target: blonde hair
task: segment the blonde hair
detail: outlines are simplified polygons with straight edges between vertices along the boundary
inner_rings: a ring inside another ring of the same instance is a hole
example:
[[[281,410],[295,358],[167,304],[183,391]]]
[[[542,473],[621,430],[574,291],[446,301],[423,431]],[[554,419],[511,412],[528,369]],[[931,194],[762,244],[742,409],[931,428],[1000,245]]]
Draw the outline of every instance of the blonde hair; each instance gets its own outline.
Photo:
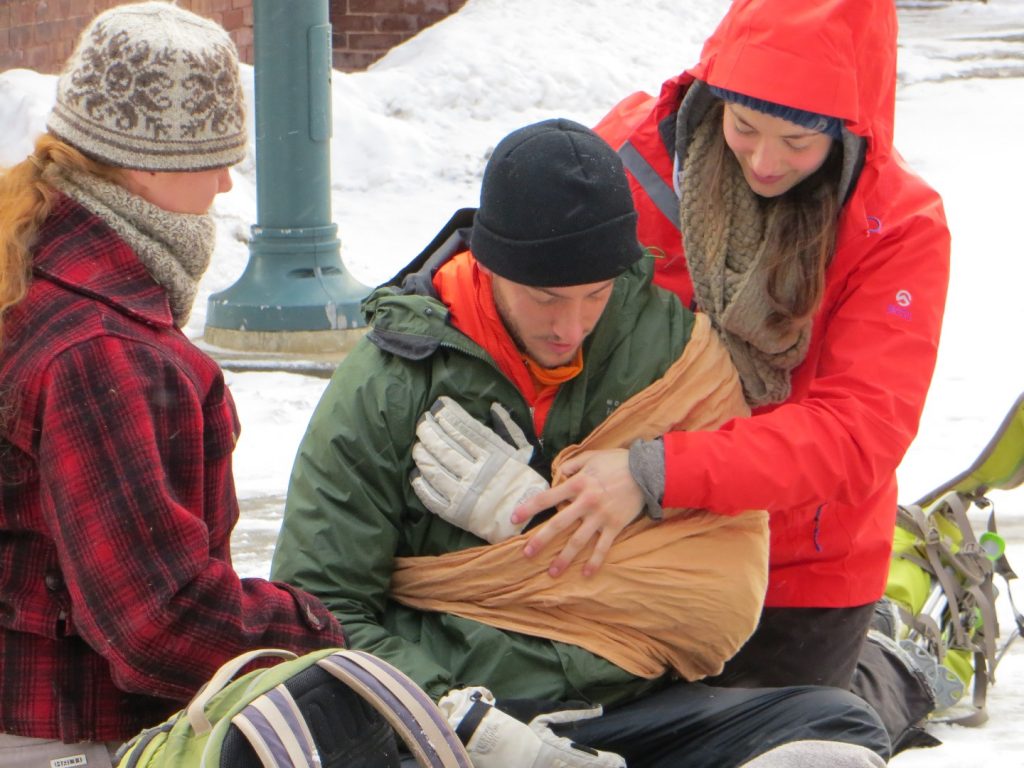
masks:
[[[0,174],[0,348],[3,344],[4,316],[8,310],[24,299],[29,287],[31,271],[31,255],[39,229],[49,214],[56,199],[56,191],[43,177],[44,171],[51,165],[64,169],[88,172],[101,178],[120,183],[122,170],[92,160],[73,147],[49,133],[45,133],[37,140],[33,153],[23,161]]]

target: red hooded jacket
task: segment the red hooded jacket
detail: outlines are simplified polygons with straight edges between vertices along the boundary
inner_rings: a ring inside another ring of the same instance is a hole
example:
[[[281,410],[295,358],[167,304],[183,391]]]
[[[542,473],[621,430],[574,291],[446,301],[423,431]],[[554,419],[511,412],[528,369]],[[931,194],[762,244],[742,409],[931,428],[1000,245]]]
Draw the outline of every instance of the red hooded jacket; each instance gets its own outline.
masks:
[[[864,163],[842,210],[834,255],[827,272],[824,299],[814,318],[809,353],[792,375],[792,394],[785,403],[757,409],[752,418],[734,421],[717,431],[666,435],[666,507],[704,507],[723,514],[747,508],[767,508],[771,514],[771,567],[767,606],[834,607],[863,605],[881,597],[887,577],[897,501],[895,471],[915,435],[934,368],[949,276],[949,235],[939,195],[910,171],[892,145],[896,78],[896,12],[890,0],[736,0],[704,47],[699,64],[665,83],[658,99],[637,93],[621,102],[595,129],[625,156],[638,213],[640,242],[665,252],[656,280],[692,305],[693,295],[678,225],[678,200],[671,199],[674,143],[661,135],[694,80],[804,110],[841,118],[847,131],[865,139]]]

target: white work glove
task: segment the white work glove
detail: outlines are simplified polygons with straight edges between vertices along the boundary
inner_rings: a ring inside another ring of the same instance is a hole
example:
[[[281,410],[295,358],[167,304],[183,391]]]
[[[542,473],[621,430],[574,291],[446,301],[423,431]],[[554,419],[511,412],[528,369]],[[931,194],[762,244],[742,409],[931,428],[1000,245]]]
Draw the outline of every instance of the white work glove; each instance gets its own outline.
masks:
[[[824,765],[833,768],[884,768],[886,763],[880,756],[863,746],[841,742],[818,740],[803,740],[789,743],[778,746],[743,764],[740,768],[819,768]]]
[[[626,764],[623,758],[612,753],[599,751],[573,743],[570,739],[558,736],[550,729],[551,725],[578,721],[600,716],[602,712],[601,706],[580,710],[565,710],[539,715],[527,724],[496,708],[492,694],[484,687],[471,687],[451,691],[439,701],[438,707],[464,744],[475,768],[625,768]]]
[[[508,439],[473,418],[451,398],[442,396],[420,420],[416,429],[418,439],[411,450],[416,466],[410,478],[413,490],[428,510],[456,526],[492,543],[500,542],[519,533],[525,525],[511,523],[511,513],[517,505],[534,494],[548,488],[548,481],[528,465],[533,449],[525,435],[502,405],[493,402],[490,411],[495,425]]]

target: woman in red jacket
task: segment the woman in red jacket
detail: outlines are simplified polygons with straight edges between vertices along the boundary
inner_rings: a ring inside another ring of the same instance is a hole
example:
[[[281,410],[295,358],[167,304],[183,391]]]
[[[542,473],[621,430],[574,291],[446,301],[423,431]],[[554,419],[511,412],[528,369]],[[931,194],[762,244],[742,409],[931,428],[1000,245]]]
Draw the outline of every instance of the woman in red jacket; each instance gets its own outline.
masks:
[[[750,508],[768,508],[771,528],[770,579],[760,629],[723,673],[723,682],[753,685],[823,683],[847,687],[874,605],[886,583],[897,501],[895,470],[915,435],[936,359],[949,270],[949,237],[939,196],[909,170],[893,147],[897,20],[892,0],[736,0],[704,47],[699,64],[665,83],[657,99],[638,93],[618,105],[596,128],[624,158],[639,213],[639,240],[660,258],[657,281],[711,318],[738,367],[753,415],[714,432],[672,433],[618,453],[589,454],[573,464],[574,480],[531,499],[515,511],[519,521],[561,502],[572,501],[531,539],[525,553],[534,557],[558,529],[576,525],[576,533],[550,567],[558,575],[576,550],[596,540],[589,568],[598,567],[616,534],[647,503],[672,508],[705,508],[723,515]]]
[[[208,209],[216,195],[231,188],[228,168],[246,155],[245,109],[234,46],[222,27],[166,2],[116,6],[90,23],[58,83],[56,105],[32,155],[0,177],[0,765],[110,765],[109,748],[178,710],[225,661],[247,650],[270,646],[301,652],[343,644],[342,628],[318,599],[283,584],[239,577],[231,565],[230,534],[239,516],[230,459],[238,432],[237,415],[219,367],[181,333],[216,239]]]

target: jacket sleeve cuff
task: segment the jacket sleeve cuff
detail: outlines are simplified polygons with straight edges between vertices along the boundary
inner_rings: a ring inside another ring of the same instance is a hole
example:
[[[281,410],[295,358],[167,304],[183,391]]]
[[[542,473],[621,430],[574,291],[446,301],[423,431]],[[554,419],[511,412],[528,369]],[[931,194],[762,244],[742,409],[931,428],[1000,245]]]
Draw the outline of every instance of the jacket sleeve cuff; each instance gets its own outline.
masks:
[[[290,584],[278,581],[274,583],[289,592],[295,601],[298,614],[306,627],[316,633],[322,634],[340,647],[347,647],[347,642],[343,629],[336,618],[331,613],[317,598]]]
[[[665,464],[664,445],[661,437],[653,440],[636,440],[629,446],[628,459],[630,473],[642,492],[645,504],[644,513],[653,520],[659,521],[663,519],[663,510],[661,502],[664,494],[665,484]]]

